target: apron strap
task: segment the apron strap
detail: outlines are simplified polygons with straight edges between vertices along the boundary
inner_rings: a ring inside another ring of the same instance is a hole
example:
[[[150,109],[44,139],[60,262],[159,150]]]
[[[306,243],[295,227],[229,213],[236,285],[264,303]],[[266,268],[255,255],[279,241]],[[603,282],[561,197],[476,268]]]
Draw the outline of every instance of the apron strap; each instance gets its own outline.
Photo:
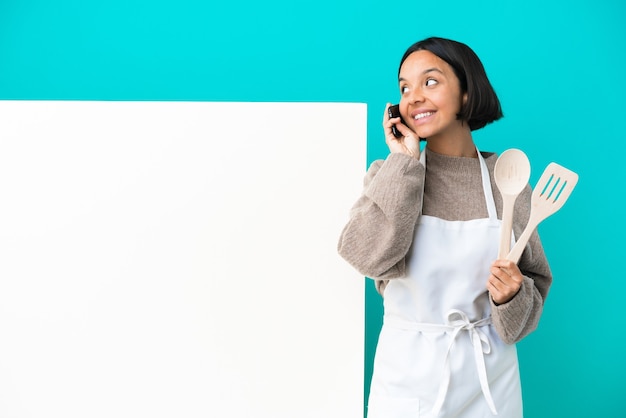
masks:
[[[476,149],[480,163],[481,171],[482,182],[487,210],[488,210],[489,219],[493,220],[497,220],[497,213],[490,180],[489,172],[486,163],[477,147]]]

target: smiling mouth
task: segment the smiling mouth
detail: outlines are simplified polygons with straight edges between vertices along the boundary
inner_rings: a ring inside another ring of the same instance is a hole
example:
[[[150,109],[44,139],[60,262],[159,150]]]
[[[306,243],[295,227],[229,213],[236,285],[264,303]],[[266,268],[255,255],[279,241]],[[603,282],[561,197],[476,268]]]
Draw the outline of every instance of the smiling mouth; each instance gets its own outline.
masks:
[[[435,113],[433,112],[422,112],[424,113],[419,113],[414,116],[414,120],[419,120],[432,115]]]

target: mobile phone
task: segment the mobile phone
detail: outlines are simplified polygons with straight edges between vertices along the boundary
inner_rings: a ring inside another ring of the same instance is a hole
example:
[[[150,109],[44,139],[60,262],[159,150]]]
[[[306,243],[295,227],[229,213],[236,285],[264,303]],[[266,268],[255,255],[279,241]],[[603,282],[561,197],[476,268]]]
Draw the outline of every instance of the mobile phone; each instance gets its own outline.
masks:
[[[405,124],[404,123],[404,121],[400,113],[398,104],[394,105],[393,105],[388,108],[388,114],[389,118],[395,118],[400,117],[401,119],[401,123]],[[403,137],[403,134],[399,132],[399,131],[396,127],[396,125],[392,125],[392,132],[396,138],[400,138]]]
[[[399,104],[395,104],[397,105],[393,105],[388,108],[388,112],[389,118],[393,118],[400,117],[401,121],[401,123],[406,125],[404,120],[401,115],[399,111]],[[396,138],[400,138],[404,135],[400,133],[396,127],[396,125],[392,125],[392,132]],[[427,139],[419,137],[420,142],[421,141],[425,141]]]

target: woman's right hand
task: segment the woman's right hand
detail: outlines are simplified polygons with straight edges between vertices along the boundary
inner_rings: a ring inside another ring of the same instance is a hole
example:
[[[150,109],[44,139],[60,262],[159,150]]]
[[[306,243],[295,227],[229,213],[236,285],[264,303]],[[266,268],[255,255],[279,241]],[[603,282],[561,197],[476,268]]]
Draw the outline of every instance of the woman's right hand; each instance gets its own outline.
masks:
[[[388,113],[388,109],[392,105],[388,102],[384,113],[383,126],[385,133],[386,143],[392,153],[404,153],[414,158],[418,159],[420,155],[420,142],[419,138],[414,132],[401,122],[401,117],[389,118]],[[403,135],[401,138],[396,138],[392,131],[392,126],[395,125],[397,130]]]

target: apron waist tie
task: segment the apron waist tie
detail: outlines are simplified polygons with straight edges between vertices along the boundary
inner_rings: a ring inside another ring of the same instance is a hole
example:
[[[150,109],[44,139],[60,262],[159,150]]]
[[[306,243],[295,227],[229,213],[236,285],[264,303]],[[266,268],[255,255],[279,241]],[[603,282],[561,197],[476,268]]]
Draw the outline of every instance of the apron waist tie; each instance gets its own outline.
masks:
[[[452,337],[447,349],[444,365],[443,379],[440,385],[433,409],[433,416],[438,416],[446,396],[450,381],[451,376],[450,363],[450,353],[453,345],[461,330],[467,330],[473,345],[475,361],[481,387],[483,394],[488,405],[493,414],[497,416],[497,411],[491,394],[488,382],[484,358],[484,354],[490,354],[491,348],[487,335],[477,328],[491,324],[491,316],[474,322],[470,322],[466,314],[459,310],[454,309],[447,312],[447,324],[438,324],[420,323],[405,321],[394,318],[385,318],[385,323],[392,326],[425,332],[441,332],[452,331]]]

